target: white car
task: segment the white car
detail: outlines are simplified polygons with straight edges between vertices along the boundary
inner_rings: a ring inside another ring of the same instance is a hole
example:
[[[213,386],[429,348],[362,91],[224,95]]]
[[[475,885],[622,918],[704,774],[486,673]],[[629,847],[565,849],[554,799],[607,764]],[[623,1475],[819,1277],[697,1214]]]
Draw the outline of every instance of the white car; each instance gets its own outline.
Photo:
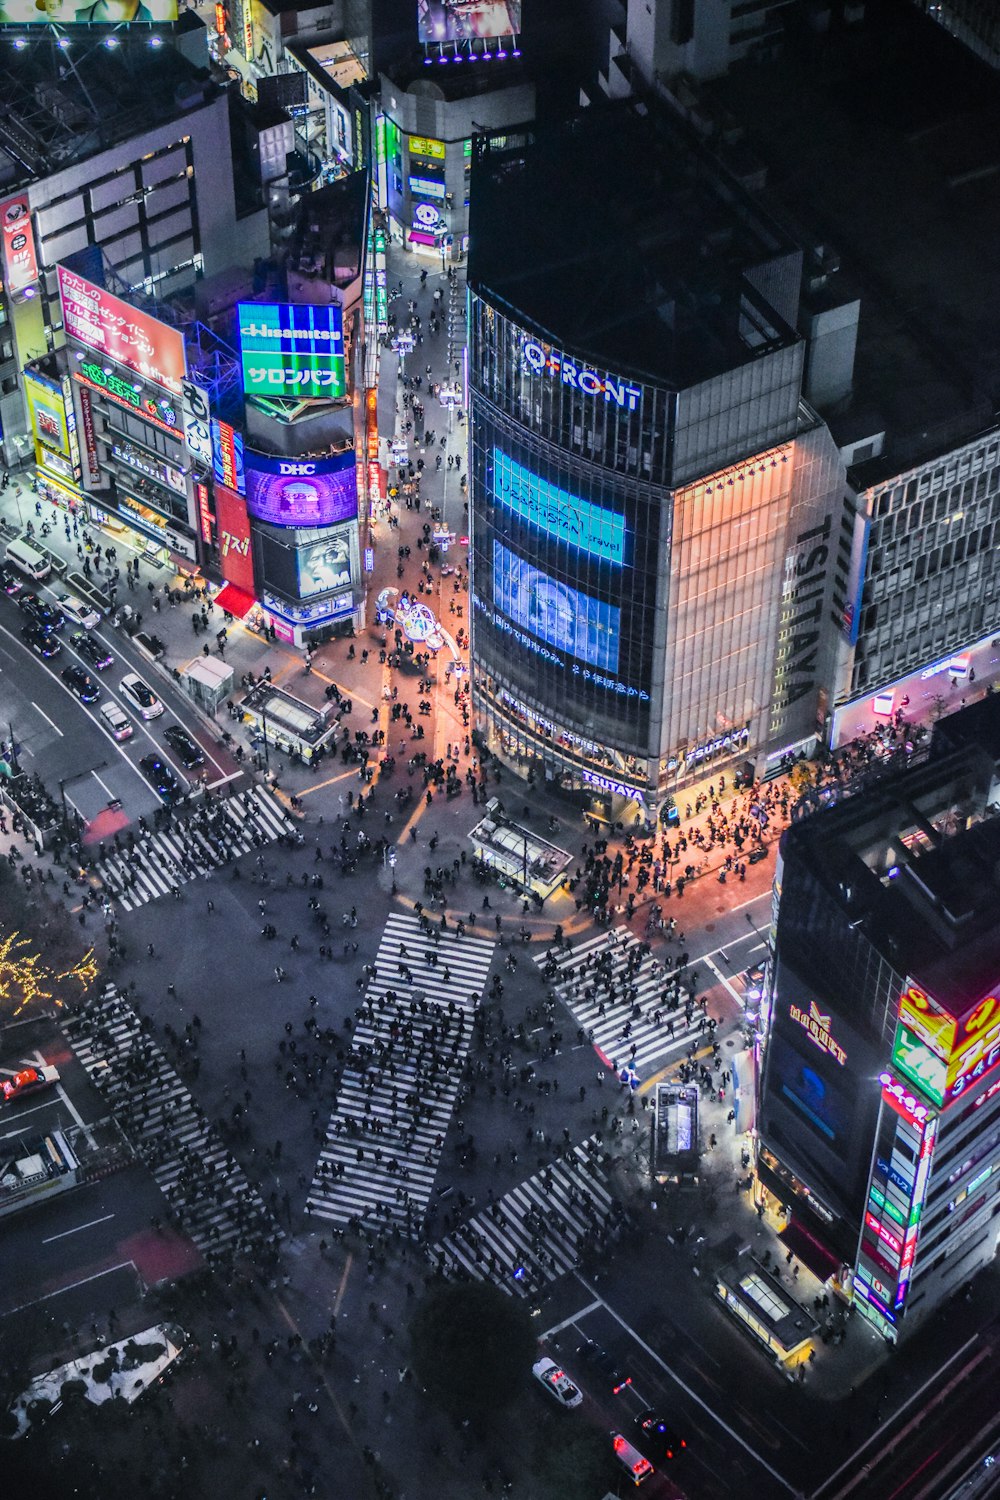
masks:
[[[99,715],[102,725],[112,736],[117,741],[122,741],[131,737],[134,731],[132,722],[122,708],[112,701],[103,703],[99,711]]]
[[[56,596],[56,601],[61,612],[68,620],[87,629],[92,629],[100,623],[100,613],[92,606],[67,593],[63,593]]]
[[[122,696],[135,707],[143,719],[149,720],[161,716],[165,710],[163,705],[144,681],[136,673],[129,673],[122,678],[118,688]]]
[[[558,1364],[550,1358],[546,1357],[536,1362],[532,1368],[532,1374],[549,1392],[560,1405],[566,1408],[574,1408],[583,1402],[583,1394]]]

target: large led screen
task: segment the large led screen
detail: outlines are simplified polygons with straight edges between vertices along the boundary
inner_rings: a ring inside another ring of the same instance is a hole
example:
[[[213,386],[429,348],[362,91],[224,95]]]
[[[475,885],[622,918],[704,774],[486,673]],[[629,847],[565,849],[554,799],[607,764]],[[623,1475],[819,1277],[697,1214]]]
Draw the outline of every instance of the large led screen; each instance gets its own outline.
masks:
[[[845,1150],[850,1137],[854,1113],[851,1080],[833,1076],[833,1069],[807,1052],[808,1043],[804,1042],[801,1048],[792,1046],[784,1035],[775,1030],[769,1043],[768,1082],[770,1091],[776,1090],[801,1122],[830,1148],[841,1152]]]
[[[186,368],[183,334],[125,302],[60,264],[57,271],[63,322],[67,337],[72,338],[180,397]]]
[[[541,478],[495,446],[493,452],[493,491],[496,501],[541,530],[591,554],[620,565],[625,561],[626,530],[624,516],[593,504]]]
[[[493,540],[493,590],[495,603],[511,620],[541,640],[582,661],[612,673],[618,670],[620,609],[576,590],[544,573]]]
[[[115,26],[132,23],[145,24],[175,22],[178,18],[178,0],[97,0],[79,5],[58,0],[6,0],[0,7],[0,24],[93,24]]]
[[[244,388],[246,394],[291,399],[336,399],[346,395],[346,379],[341,308],[333,305],[270,304],[239,304],[237,310],[241,347]]]
[[[357,469],[353,449],[335,456],[306,460],[288,460],[260,454],[248,449],[244,454],[248,510],[258,520],[280,526],[311,527],[336,524],[355,519],[358,513]]]
[[[452,42],[508,36],[521,32],[522,0],[417,0],[419,41],[426,43]]]
[[[299,598],[304,600],[325,592],[347,587],[351,584],[350,531],[345,530],[297,549],[298,583]]]

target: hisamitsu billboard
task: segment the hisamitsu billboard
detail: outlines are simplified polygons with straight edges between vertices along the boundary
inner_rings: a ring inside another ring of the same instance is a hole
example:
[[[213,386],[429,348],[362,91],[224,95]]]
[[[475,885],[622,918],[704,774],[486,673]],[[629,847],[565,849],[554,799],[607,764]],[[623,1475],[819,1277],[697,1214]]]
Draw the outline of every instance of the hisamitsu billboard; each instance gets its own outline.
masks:
[[[242,303],[237,308],[241,347],[244,389],[247,396],[256,395],[289,399],[337,399],[347,394],[341,308],[332,305],[277,304]]]
[[[131,370],[138,375],[180,397],[186,372],[184,339],[181,332],[129,304],[60,264],[57,271],[63,322],[66,335]]]

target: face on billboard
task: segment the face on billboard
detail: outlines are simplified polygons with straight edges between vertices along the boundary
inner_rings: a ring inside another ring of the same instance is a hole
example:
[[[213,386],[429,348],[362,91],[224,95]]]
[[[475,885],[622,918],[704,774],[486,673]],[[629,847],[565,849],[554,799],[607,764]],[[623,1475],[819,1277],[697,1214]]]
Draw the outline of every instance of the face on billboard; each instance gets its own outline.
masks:
[[[522,0],[417,0],[419,40],[424,43],[451,42],[509,36],[521,32]]]
[[[298,549],[297,554],[299,597],[305,599],[327,591],[348,587],[351,581],[350,534],[347,530]]]
[[[237,311],[240,335],[244,389],[248,396],[258,395],[296,400],[309,399],[338,399],[346,393],[346,379],[341,308],[332,305],[252,304],[238,304]]]
[[[355,519],[358,512],[357,474],[354,453],[350,452],[331,459],[319,459],[314,461],[282,460],[248,452],[245,456],[248,510],[259,520],[282,526],[305,526],[332,525]]]
[[[153,318],[59,264],[57,268],[62,316],[67,337],[74,339],[180,397],[186,370],[184,341],[181,332]]]
[[[23,25],[32,23],[89,24],[118,25],[132,23],[144,24],[174,22],[178,17],[178,0],[88,0],[40,0],[5,0],[0,9],[0,22]]]
[[[620,609],[563,584],[520,558],[495,539],[493,562],[493,588],[495,603],[510,619],[543,641],[582,661],[610,672],[618,670]]]

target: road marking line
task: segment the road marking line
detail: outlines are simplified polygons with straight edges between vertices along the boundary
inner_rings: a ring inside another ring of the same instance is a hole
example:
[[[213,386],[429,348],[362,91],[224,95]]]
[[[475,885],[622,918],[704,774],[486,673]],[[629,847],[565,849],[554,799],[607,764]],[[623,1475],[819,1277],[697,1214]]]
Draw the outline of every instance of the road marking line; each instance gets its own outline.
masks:
[[[55,731],[60,737],[64,737],[64,733],[39,706],[34,700],[30,700],[33,706],[39,714]]]
[[[731,1427],[689,1386],[681,1379],[670,1365],[658,1355],[604,1299],[598,1298],[599,1302],[609,1314],[670,1378],[715,1422],[726,1431],[733,1440],[762,1467],[790,1494],[794,1496],[800,1492],[790,1483],[735,1430]],[[597,1295],[578,1273],[574,1272],[576,1279],[593,1297]]]
[[[569,1326],[573,1325],[581,1318],[598,1309],[602,1304],[600,1300],[596,1300],[556,1325],[546,1330],[539,1336],[541,1341],[555,1336]]]
[[[213,790],[218,787],[239,778],[243,773],[242,768],[219,778],[207,784],[209,790]]]
[[[334,1317],[338,1316],[341,1302],[346,1291],[347,1283],[353,1262],[353,1252],[349,1252],[347,1258],[335,1299],[333,1311]]]
[[[117,800],[116,795],[98,774],[94,769],[91,774],[107,794],[110,800]]]
[[[135,1263],[130,1259],[95,1273],[78,1281],[59,1288],[36,1299],[9,1309],[5,1310],[0,1316],[7,1317],[15,1315],[41,1303],[88,1284],[101,1278],[125,1269],[131,1269],[141,1283]]]
[[[116,1216],[115,1214],[109,1214],[102,1217],[42,1240],[41,1242],[44,1246],[67,1237],[76,1233],[104,1222],[108,1222]]]
[[[321,789],[353,776],[356,780],[358,768],[355,766],[304,789],[297,794],[301,798],[311,794]]]

